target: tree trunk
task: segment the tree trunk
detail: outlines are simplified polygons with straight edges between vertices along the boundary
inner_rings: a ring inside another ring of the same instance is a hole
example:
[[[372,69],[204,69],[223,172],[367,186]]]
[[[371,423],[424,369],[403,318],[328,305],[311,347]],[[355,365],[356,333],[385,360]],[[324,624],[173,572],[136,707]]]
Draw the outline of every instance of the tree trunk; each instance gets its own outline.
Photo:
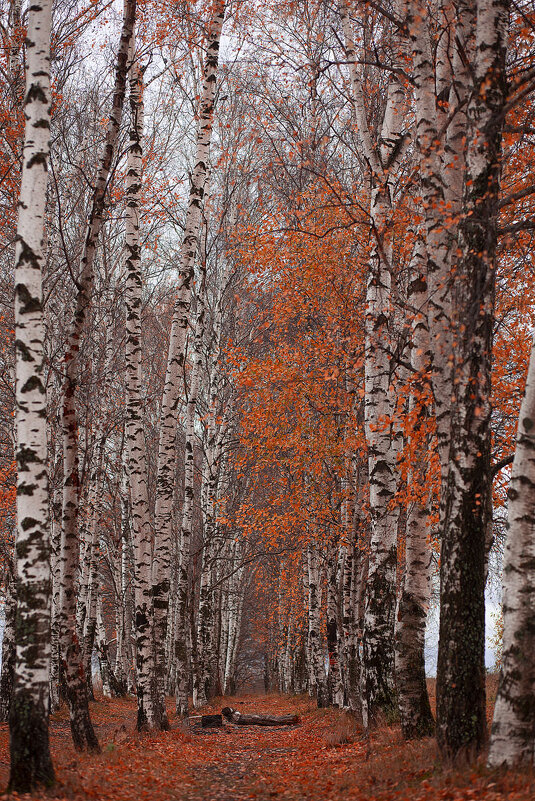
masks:
[[[457,325],[454,355],[454,398],[448,478],[442,527],[440,636],[437,677],[437,735],[441,753],[449,759],[479,751],[486,740],[484,653],[485,602],[484,598],[485,543],[490,505],[487,498],[492,488],[490,462],[491,435],[490,374],[494,315],[495,261],[502,136],[507,89],[506,66],[509,1],[479,0],[477,7],[476,47],[473,69],[473,84],[467,108],[468,135],[463,213],[459,229],[459,255],[455,281],[454,304]]]
[[[198,119],[196,159],[190,186],[190,192],[180,259],[179,281],[170,337],[166,375],[161,409],[156,498],[154,555],[152,567],[152,593],[154,605],[154,630],[157,707],[161,726],[166,727],[164,698],[165,680],[165,647],[168,610],[172,545],[172,516],[175,480],[175,456],[177,417],[183,369],[196,255],[202,222],[202,212],[209,171],[209,155],[213,122],[213,111],[216,92],[219,46],[225,11],[225,0],[216,0],[207,41]],[[187,551],[190,541],[186,538],[182,545]]]
[[[357,58],[349,14],[347,0],[340,0],[339,9],[351,79],[352,97],[363,157],[371,178],[370,218],[374,240],[371,247],[366,300],[365,393],[365,430],[368,447],[371,527],[370,555],[363,636],[364,692],[365,715],[368,724],[374,724],[379,712],[390,714],[396,704],[394,685],[394,630],[396,595],[397,524],[399,509],[393,502],[397,488],[396,469],[399,446],[398,431],[380,421],[392,419],[394,404],[391,369],[392,342],[391,338],[392,246],[388,223],[392,210],[392,186],[403,155],[405,138],[402,132],[403,110],[405,99],[403,87],[394,74],[389,82],[379,147],[374,147],[367,120],[363,86],[357,74]]]
[[[339,601],[340,597],[338,548],[332,538],[328,545],[327,578],[327,639],[328,661],[329,666],[328,685],[329,701],[333,706],[343,707],[343,688],[339,652],[339,647],[341,639],[338,625],[339,617]]]
[[[51,100],[50,93],[50,37],[52,0],[37,0],[29,7],[26,43],[26,94],[24,104],[25,130],[15,258],[16,431],[17,491],[16,570],[17,612],[15,626],[16,651],[13,692],[10,713],[10,742],[11,766],[8,792],[28,793],[38,784],[49,786],[54,783],[54,772],[49,748],[48,713],[50,658],[50,595],[51,591],[48,475],[47,464],[46,390],[44,382],[44,327],[42,301],[43,243],[49,154]]]
[[[523,765],[533,766],[535,759],[535,632],[533,624],[533,611],[535,607],[535,541],[534,532],[535,443],[533,432],[535,425],[535,339],[533,339],[526,388],[519,416],[516,450],[508,496],[508,529],[503,572],[503,603],[504,633],[500,679],[493,720],[488,761],[491,767]]]
[[[321,632],[321,573],[316,543],[310,543],[307,552],[308,627],[309,677],[310,690],[316,695],[318,707],[325,707],[327,703],[327,691]]]
[[[62,542],[62,584],[61,601],[62,615],[60,639],[67,694],[70,711],[72,736],[76,748],[98,750],[98,742],[91,723],[80,647],[75,630],[76,603],[75,582],[79,561],[79,548],[78,527],[80,485],[78,443],[78,416],[76,404],[76,393],[80,369],[80,345],[94,284],[94,267],[98,238],[102,227],[108,183],[120,129],[127,81],[129,47],[133,34],[136,12],[136,0],[125,0],[122,33],[117,57],[113,101],[89,216],[78,284],[75,313],[70,327],[65,356],[62,413],[62,426],[64,461],[63,521]]]
[[[15,583],[11,570],[8,566],[6,573],[5,585],[6,589],[4,627],[2,645],[2,661],[0,677],[0,722],[7,722],[9,718],[9,713],[12,695],[15,663],[15,652],[16,648],[15,635],[16,604]]]
[[[429,341],[426,314],[427,301],[426,258],[424,243],[418,238],[411,262],[408,297],[409,312],[414,313],[412,325],[411,364],[414,370],[412,393],[409,402],[409,415],[415,420],[411,437],[417,440],[411,452],[415,454],[414,466],[407,479],[408,486],[413,488],[407,511],[405,572],[401,584],[396,620],[396,683],[402,732],[406,739],[428,736],[434,733],[434,723],[430,706],[425,673],[425,631],[431,591],[431,550],[429,540],[429,525],[430,511],[428,502],[429,494],[424,488],[429,469],[428,452],[428,436],[421,429],[428,415],[429,391],[427,377],[430,362]]]
[[[98,652],[104,696],[112,698],[115,697],[122,697],[126,695],[125,689],[116,676],[111,666],[108,642],[102,611],[102,600],[100,594],[98,597],[96,613],[96,647]]]
[[[141,314],[143,279],[141,270],[140,223],[140,206],[142,186],[144,110],[143,99],[143,80],[133,35],[130,48],[130,139],[127,163],[127,192],[125,246],[126,300],[126,323],[127,417],[126,424],[128,473],[135,558],[135,588],[136,684],[138,706],[137,715],[137,730],[165,727],[160,712],[156,709],[153,695],[154,665],[152,631],[153,613],[151,591],[151,576],[153,532],[150,517],[148,479],[148,461],[143,420],[144,402],[141,369]]]

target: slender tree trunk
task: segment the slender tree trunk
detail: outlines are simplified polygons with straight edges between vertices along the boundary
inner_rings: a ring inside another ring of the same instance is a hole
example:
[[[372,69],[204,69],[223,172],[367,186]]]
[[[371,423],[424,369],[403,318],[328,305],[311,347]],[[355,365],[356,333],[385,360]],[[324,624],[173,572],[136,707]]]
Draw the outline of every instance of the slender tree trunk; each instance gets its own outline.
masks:
[[[57,502],[53,501],[52,506],[51,534],[52,603],[51,616],[51,659],[50,682],[50,712],[52,713],[58,710],[62,701],[61,672],[61,664],[59,644],[60,614],[61,616],[60,603],[61,568],[60,558],[61,540],[61,501]]]
[[[370,216],[374,239],[371,249],[366,298],[365,393],[365,430],[368,447],[370,503],[372,526],[369,567],[363,637],[364,677],[364,698],[369,723],[374,723],[380,710],[389,714],[395,706],[394,673],[394,630],[396,595],[397,526],[399,509],[393,502],[397,487],[396,473],[399,444],[398,432],[379,421],[393,418],[394,404],[390,355],[393,349],[391,339],[392,245],[388,231],[388,221],[392,211],[392,185],[403,154],[405,137],[402,133],[403,110],[405,102],[404,88],[394,75],[389,83],[379,148],[374,147],[367,120],[363,86],[357,72],[357,59],[347,1],[340,0],[339,7],[351,80],[352,96],[362,153],[371,178]]]
[[[125,695],[125,690],[117,678],[111,666],[108,642],[103,616],[102,607],[102,599],[99,593],[98,597],[96,613],[96,647],[98,652],[103,686],[103,694],[107,697],[121,697]]]
[[[194,678],[193,695],[194,707],[201,707],[206,704],[211,694],[211,683],[212,639],[211,635],[214,619],[214,612],[212,582],[212,550],[214,546],[212,539],[207,539],[206,532],[202,554],[197,629],[197,668]]]
[[[92,657],[95,638],[100,559],[99,546],[100,517],[99,510],[102,482],[102,467],[105,436],[99,427],[95,436],[95,444],[90,473],[88,496],[86,506],[85,537],[85,548],[78,590],[77,621],[78,637],[82,645],[82,654],[84,670],[89,698],[94,701],[94,695],[92,675]]]
[[[143,281],[141,269],[140,227],[140,206],[142,186],[144,109],[142,72],[138,63],[133,36],[130,51],[130,99],[131,117],[127,172],[126,232],[125,240],[126,304],[126,329],[127,411],[127,454],[135,559],[136,686],[138,703],[137,722],[138,730],[167,727],[160,718],[160,714],[153,703],[154,659],[153,655],[151,578],[153,531],[150,516],[148,482],[148,462],[143,421],[144,403],[141,369],[141,341],[142,327],[141,314]]]
[[[197,312],[194,336],[193,361],[186,410],[185,450],[184,461],[184,500],[182,510],[182,522],[180,542],[181,549],[179,564],[178,587],[178,616],[180,623],[178,634],[180,639],[176,644],[175,653],[179,678],[178,684],[180,696],[177,700],[177,709],[181,715],[187,714],[186,676],[188,672],[187,667],[187,650],[182,629],[187,614],[191,541],[195,496],[195,444],[196,440],[195,427],[197,400],[204,361],[202,351],[205,327],[205,307],[204,303],[205,283],[204,271],[197,303]],[[206,611],[205,604],[211,600],[206,598],[207,564],[206,560],[207,542],[203,550],[199,612],[199,633],[197,670],[203,673],[205,661],[203,646],[206,638],[203,621]],[[204,677],[196,674],[194,689],[194,706],[203,706],[207,701],[206,692],[202,689],[205,685]]]
[[[343,690],[339,648],[341,639],[338,625],[339,617],[339,601],[340,597],[339,586],[339,570],[338,549],[332,540],[328,544],[327,579],[327,643],[329,666],[328,686],[330,703],[339,707],[343,707]]]
[[[427,301],[426,262],[425,244],[418,238],[411,262],[408,297],[409,310],[414,315],[412,325],[411,362],[414,372],[413,388],[409,404],[409,415],[416,420],[412,437],[416,438],[414,467],[407,479],[408,486],[413,488],[413,496],[407,509],[405,570],[401,585],[396,618],[396,680],[402,732],[406,739],[431,735],[435,730],[430,706],[425,673],[425,631],[431,591],[431,552],[429,540],[429,518],[428,493],[423,489],[429,468],[427,435],[420,430],[428,414],[429,393],[426,384],[430,361],[428,328],[426,315]]]
[[[22,106],[24,85],[21,57],[21,50],[24,38],[21,21],[22,13],[22,0],[10,0],[9,23],[11,38],[9,50],[8,67],[8,71],[11,89],[13,93],[14,105],[19,108]]]
[[[196,160],[191,179],[190,193],[179,267],[179,281],[170,337],[166,375],[161,409],[156,498],[154,558],[152,568],[152,593],[154,605],[154,637],[155,647],[156,705],[161,727],[167,727],[164,700],[165,670],[165,648],[168,611],[172,544],[172,518],[175,478],[175,459],[177,412],[179,402],[196,255],[202,222],[202,212],[209,169],[209,157],[219,54],[219,46],[225,11],[225,0],[216,0],[207,41],[198,119]],[[184,548],[189,548],[189,541],[183,541]]]
[[[122,473],[121,506],[121,555],[118,586],[120,590],[119,602],[122,627],[122,636],[121,651],[117,653],[117,658],[120,662],[121,668],[118,672],[119,680],[124,680],[126,688],[129,693],[134,691],[134,663],[137,659],[137,649],[133,648],[132,638],[133,624],[133,611],[135,604],[133,596],[132,579],[134,558],[131,539],[130,506],[128,495],[128,473],[126,461],[123,456]]]
[[[308,546],[307,555],[308,623],[309,677],[310,686],[317,699],[318,707],[325,707],[327,703],[327,693],[325,669],[323,658],[321,631],[321,572],[316,544],[312,543]]]
[[[451,309],[452,276],[450,270],[451,247],[456,238],[457,222],[451,199],[446,207],[445,188],[451,181],[454,185],[462,174],[463,161],[461,152],[456,160],[450,158],[446,167],[443,163],[444,136],[439,130],[439,121],[443,122],[436,94],[437,77],[433,57],[429,17],[426,5],[420,0],[406,3],[408,28],[413,57],[414,90],[416,113],[416,142],[419,160],[420,182],[424,203],[427,260],[426,277],[429,287],[428,315],[432,353],[432,377],[434,393],[437,443],[441,466],[442,484],[446,481],[449,461],[452,374],[451,369],[452,332]],[[451,47],[442,55],[445,61],[451,61]],[[443,41],[447,41],[452,31],[443,31]],[[436,70],[448,69],[446,64],[439,63]],[[454,123],[465,116],[460,110]],[[439,58],[442,51],[442,43],[439,47]]]
[[[127,81],[129,47],[133,34],[136,12],[136,0],[125,0],[123,25],[116,65],[114,94],[88,222],[74,315],[69,332],[65,357],[62,411],[62,426],[64,461],[63,521],[62,542],[62,590],[61,597],[62,619],[60,638],[73,740],[76,748],[98,750],[98,742],[90,720],[85,678],[81,661],[81,650],[75,630],[76,605],[75,581],[79,560],[78,518],[80,485],[78,443],[78,416],[76,404],[76,393],[80,369],[80,345],[94,284],[94,266],[98,239],[102,226],[108,182],[119,135]]]
[[[0,722],[7,722],[9,718],[9,713],[12,695],[15,663],[15,651],[16,647],[15,636],[16,602],[16,590],[14,578],[8,567],[5,583],[6,595],[4,609],[4,627],[2,643],[2,663],[0,677]]]
[[[484,600],[485,550],[489,510],[488,496],[492,488],[490,464],[491,432],[490,376],[494,315],[495,261],[502,134],[507,93],[506,63],[509,17],[509,1],[478,0],[476,43],[473,71],[473,83],[467,109],[468,135],[463,213],[459,229],[459,256],[456,273],[454,303],[457,326],[454,356],[454,395],[449,466],[442,537],[440,634],[437,677],[437,735],[441,753],[447,758],[469,755],[482,747],[486,738],[484,662],[485,605]]]
[[[50,603],[51,585],[50,562],[49,501],[47,460],[46,393],[44,378],[44,327],[42,301],[43,246],[50,131],[50,37],[52,0],[37,0],[29,7],[26,43],[26,94],[24,102],[25,130],[15,260],[16,422],[17,499],[16,572],[17,615],[15,625],[16,650],[13,693],[10,711],[10,742],[11,764],[9,792],[28,793],[38,784],[53,785],[54,773],[49,747],[48,722],[48,704],[50,661]]]
[[[535,440],[533,434],[535,426],[535,339],[533,339],[526,388],[519,416],[516,450],[508,496],[508,529],[503,572],[503,601],[504,633],[500,679],[493,720],[488,761],[490,766],[495,767],[505,764],[511,767],[522,764],[532,767],[535,762],[535,633],[533,623],[533,612],[535,605],[535,538],[533,534],[535,524],[534,503],[535,471]]]

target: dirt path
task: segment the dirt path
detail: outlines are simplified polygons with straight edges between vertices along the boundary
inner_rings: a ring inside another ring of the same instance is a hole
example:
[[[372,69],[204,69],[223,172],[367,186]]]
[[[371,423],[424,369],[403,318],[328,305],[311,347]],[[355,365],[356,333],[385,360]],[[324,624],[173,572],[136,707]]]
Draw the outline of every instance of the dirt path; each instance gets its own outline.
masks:
[[[481,764],[474,769],[455,772],[442,770],[437,761],[434,741],[430,739],[414,743],[404,743],[396,727],[381,729],[367,742],[350,717],[336,710],[318,710],[308,698],[284,698],[277,696],[252,696],[236,699],[221,699],[202,712],[219,712],[224,705],[231,705],[244,712],[262,712],[275,714],[298,713],[302,720],[297,727],[240,727],[228,726],[199,733],[191,732],[171,718],[172,731],[155,735],[138,735],[134,730],[135,704],[133,700],[100,700],[91,707],[102,748],[100,755],[77,754],[72,747],[65,710],[52,718],[51,725],[51,743],[58,781],[53,791],[32,796],[36,799],[126,801],[241,801],[245,799],[299,801],[361,801],[369,799],[380,801],[480,801],[532,801],[535,797],[535,779],[527,775],[496,776],[488,773]],[[0,728],[0,787],[6,787],[9,771],[8,730],[3,724]]]

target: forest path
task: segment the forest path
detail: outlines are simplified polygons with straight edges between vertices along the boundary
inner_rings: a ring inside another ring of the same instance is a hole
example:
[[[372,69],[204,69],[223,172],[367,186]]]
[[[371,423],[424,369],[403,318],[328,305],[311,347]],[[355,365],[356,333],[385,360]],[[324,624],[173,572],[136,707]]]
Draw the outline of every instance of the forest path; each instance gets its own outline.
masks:
[[[52,791],[35,794],[31,799],[53,799],[117,801],[242,801],[246,799],[296,801],[359,801],[370,798],[379,801],[470,801],[526,801],[535,799],[535,777],[526,775],[497,777],[482,766],[454,772],[440,769],[433,739],[404,744],[398,727],[385,727],[374,733],[368,744],[352,719],[336,709],[318,710],[310,699],[258,695],[219,699],[201,712],[218,712],[228,704],[245,713],[300,714],[298,726],[271,727],[233,726],[192,732],[176,720],[170,701],[171,731],[141,736],[134,731],[135,707],[134,699],[98,699],[92,706],[92,714],[103,752],[97,755],[77,754],[72,746],[66,709],[51,718],[51,744],[58,782]],[[9,773],[9,742],[7,726],[0,724],[0,787],[6,787]]]

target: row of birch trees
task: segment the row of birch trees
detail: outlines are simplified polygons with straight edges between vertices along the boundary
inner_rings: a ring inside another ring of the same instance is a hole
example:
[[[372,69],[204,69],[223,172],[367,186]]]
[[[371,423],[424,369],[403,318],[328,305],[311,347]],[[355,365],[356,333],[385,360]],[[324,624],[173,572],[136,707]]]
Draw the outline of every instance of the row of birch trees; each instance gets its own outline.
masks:
[[[237,201],[223,169],[213,204],[209,200],[210,153],[225,2],[195,8],[195,19],[171,18],[184,31],[183,51],[156,38],[155,9],[125,0],[107,108],[98,106],[96,84],[53,110],[49,78],[73,65],[50,60],[53,3],[11,6],[7,16],[13,88],[24,58],[27,79],[23,106],[12,109],[26,118],[18,219],[15,286],[16,394],[17,522],[14,563],[6,558],[6,622],[3,642],[2,707],[11,724],[11,789],[24,792],[37,783],[52,784],[54,777],[48,743],[48,714],[62,702],[68,703],[74,745],[81,750],[99,748],[89,709],[96,653],[106,694],[137,693],[139,729],[168,729],[166,695],[175,694],[178,715],[187,714],[190,694],[196,707],[235,685],[243,606],[250,578],[245,544],[218,522],[222,498],[231,496],[232,411],[228,404],[228,381],[219,359],[229,315],[224,299],[232,278],[226,245]],[[192,165],[184,195],[169,200],[171,178],[186,158]],[[145,131],[145,75],[155,53],[159,58],[148,100],[152,104],[151,139]],[[193,140],[189,152],[157,152],[167,138],[168,148],[187,124]],[[172,94],[180,59],[191,61],[191,80]],[[159,187],[144,189],[144,167],[152,155]],[[160,236],[177,241],[161,246],[175,269],[164,271],[155,244]],[[149,243],[153,279],[147,284],[147,268],[142,268],[143,245]],[[161,132],[157,127],[160,101],[168,105]],[[99,9],[84,20],[89,34]],[[69,304],[60,305],[57,290],[65,289]],[[51,130],[54,144],[66,150],[50,152]],[[86,191],[80,191],[80,177],[88,181]],[[178,219],[185,199],[185,222]],[[74,3],[71,12],[88,13]],[[99,130],[104,110],[105,130]]]
[[[529,432],[531,424],[529,376],[515,448],[515,427],[530,349],[533,308],[528,304],[509,308],[503,295],[516,294],[509,271],[529,262],[531,169],[517,158],[532,120],[532,25],[526,27],[507,3],[396,3],[381,7],[340,2],[297,7],[291,24],[275,11],[264,41],[268,60],[291,51],[296,73],[309,75],[306,91],[297,80],[271,84],[256,131],[263,143],[264,203],[272,219],[251,216],[236,237],[254,237],[242,247],[244,261],[255,277],[256,295],[244,302],[244,330],[261,320],[246,347],[235,347],[236,379],[241,388],[243,464],[255,476],[240,522],[245,529],[263,525],[275,548],[292,554],[270,578],[272,595],[280,593],[266,636],[268,683],[285,691],[310,691],[319,701],[352,706],[368,727],[398,715],[407,738],[435,733],[444,758],[454,759],[479,752],[487,743],[485,684],[485,583],[509,479],[509,522],[504,557],[504,658],[490,741],[489,764],[533,762],[533,734],[530,608],[532,597]],[[436,722],[431,713],[425,675],[425,630],[435,574],[440,610]],[[504,350],[503,325],[520,338],[516,387],[504,395],[503,377],[517,357]],[[529,281],[520,290],[532,296]],[[522,238],[512,247],[511,233]],[[349,327],[360,317],[358,331]]]
[[[530,368],[516,447],[513,441],[519,396],[497,397],[507,365],[507,347],[526,340],[533,314],[524,274],[529,260],[531,173],[521,155],[533,147],[533,32],[530,11],[498,2],[396,0],[388,5],[309,1],[257,10],[219,0],[182,9],[126,0],[113,53],[107,52],[106,80],[79,71],[107,3],[13,2],[3,4],[6,133],[1,156],[14,179],[2,196],[5,209],[3,283],[15,296],[14,310],[1,319],[6,346],[14,327],[15,362],[3,355],[5,420],[16,409],[16,426],[1,425],[17,466],[2,461],[5,612],[0,710],[11,726],[11,789],[21,792],[55,780],[48,742],[48,716],[62,701],[68,704],[75,747],[98,750],[90,713],[95,657],[106,695],[136,693],[138,730],[168,729],[167,696],[174,695],[177,715],[235,688],[248,620],[265,655],[266,685],[352,709],[368,728],[399,716],[405,737],[435,735],[445,759],[474,755],[486,745],[484,593],[495,530],[493,480],[509,481],[509,525],[504,557],[504,657],[489,751],[490,764],[533,762],[532,604],[531,447],[533,376]],[[431,714],[425,678],[424,635],[438,561],[440,617],[436,723]],[[529,352],[519,343],[515,377],[521,384]],[[233,34],[220,56],[221,35],[228,25]],[[509,253],[503,244],[512,233],[519,238]]]

